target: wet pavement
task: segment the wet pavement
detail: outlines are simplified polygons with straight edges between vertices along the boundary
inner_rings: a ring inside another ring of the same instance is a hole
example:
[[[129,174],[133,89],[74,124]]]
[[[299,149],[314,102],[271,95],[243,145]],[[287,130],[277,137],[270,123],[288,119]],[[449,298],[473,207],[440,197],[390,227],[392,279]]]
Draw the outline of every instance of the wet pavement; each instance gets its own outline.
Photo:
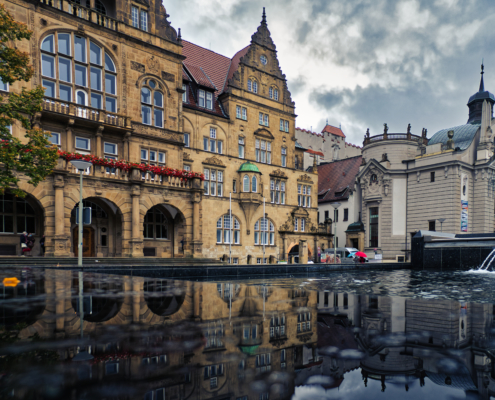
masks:
[[[296,399],[488,399],[495,395],[495,328],[493,321],[495,298],[495,274],[464,271],[438,272],[409,270],[337,272],[309,277],[285,277],[242,280],[191,281],[37,268],[2,269],[0,276],[0,355],[0,399],[142,399],[147,400],[184,399],[241,400]]]

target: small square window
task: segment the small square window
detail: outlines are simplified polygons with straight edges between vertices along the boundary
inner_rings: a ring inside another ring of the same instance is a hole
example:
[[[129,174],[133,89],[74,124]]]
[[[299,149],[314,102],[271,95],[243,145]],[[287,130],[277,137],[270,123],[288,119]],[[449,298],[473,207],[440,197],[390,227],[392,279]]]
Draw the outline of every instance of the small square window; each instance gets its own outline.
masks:
[[[9,84],[7,83],[3,83],[3,82],[0,78],[0,91],[4,91],[8,92],[9,90]]]
[[[184,133],[184,141],[185,147],[190,147],[190,134],[188,133]]]
[[[141,160],[148,160],[148,151],[144,149],[141,149]]]
[[[430,176],[431,180],[431,182],[435,182],[435,172],[431,172]]]
[[[116,144],[108,143],[104,143],[104,153],[107,154],[117,155],[117,146]]]
[[[189,165],[184,165],[184,170],[187,171],[191,171],[191,166]]]
[[[156,157],[156,151],[150,151],[149,155],[150,157],[150,162],[156,162],[157,158]]]
[[[158,155],[158,162],[161,163],[165,163],[166,161],[166,157],[165,153],[161,152],[159,152]]]
[[[90,139],[78,137],[76,137],[75,140],[75,145],[76,149],[81,149],[89,151],[90,149]]]
[[[51,141],[49,142],[55,145],[60,146],[61,142],[60,141],[60,134],[58,133],[51,132],[51,136],[48,136],[48,140]]]

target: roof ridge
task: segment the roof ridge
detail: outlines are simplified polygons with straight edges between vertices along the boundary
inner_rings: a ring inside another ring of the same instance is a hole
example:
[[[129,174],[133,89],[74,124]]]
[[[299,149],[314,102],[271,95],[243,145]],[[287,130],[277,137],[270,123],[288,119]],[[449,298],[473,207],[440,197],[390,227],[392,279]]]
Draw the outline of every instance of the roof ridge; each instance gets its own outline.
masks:
[[[216,52],[212,50],[194,43],[186,40],[181,40],[184,42],[186,42],[197,47],[199,47],[210,52],[218,55],[223,57],[227,59],[231,59],[230,58],[222,54]]]
[[[214,90],[218,90],[215,85],[211,80],[211,79],[201,66],[199,66],[199,67],[204,74],[213,86],[216,89]]]

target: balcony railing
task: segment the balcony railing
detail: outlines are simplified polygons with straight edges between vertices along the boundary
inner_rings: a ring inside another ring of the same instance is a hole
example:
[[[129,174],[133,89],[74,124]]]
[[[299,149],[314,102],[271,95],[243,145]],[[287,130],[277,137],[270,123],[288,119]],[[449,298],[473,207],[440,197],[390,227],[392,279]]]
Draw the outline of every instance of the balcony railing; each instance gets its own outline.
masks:
[[[118,22],[117,20],[100,13],[90,8],[84,7],[77,3],[65,0],[40,0],[40,3],[47,5],[68,13],[77,17],[94,23],[100,26],[116,31],[118,31]]]
[[[123,128],[130,128],[130,117],[123,116],[118,114],[73,103],[47,98],[43,98],[43,110],[60,114],[82,118],[99,123],[111,125]]]
[[[384,134],[372,136],[366,136],[363,142],[363,146],[372,143],[379,141],[388,140],[404,140],[418,142],[422,143],[426,145],[428,143],[428,139],[425,137],[417,135],[414,135],[410,133],[384,133]]]
[[[96,165],[94,165],[83,175],[90,177],[111,179],[113,180],[127,182],[141,178],[143,183],[164,187],[187,188],[189,189],[193,187],[192,180],[181,180],[180,178],[172,176],[153,176],[149,173],[143,173],[139,170],[134,170],[127,172],[118,168],[114,168]],[[79,171],[68,161],[59,157],[59,162],[56,169],[67,171],[67,172],[79,175]]]

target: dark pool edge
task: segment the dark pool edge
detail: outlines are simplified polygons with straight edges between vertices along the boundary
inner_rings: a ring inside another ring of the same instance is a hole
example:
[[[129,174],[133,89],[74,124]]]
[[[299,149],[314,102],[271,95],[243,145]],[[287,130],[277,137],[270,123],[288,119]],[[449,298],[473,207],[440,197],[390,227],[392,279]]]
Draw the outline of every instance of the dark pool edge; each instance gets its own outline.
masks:
[[[411,263],[366,263],[362,264],[303,264],[235,265],[186,265],[182,264],[178,265],[168,264],[163,266],[155,265],[146,266],[140,265],[117,266],[113,265],[83,265],[82,270],[87,272],[153,277],[182,279],[197,278],[206,279],[227,277],[234,278],[248,279],[252,277],[279,276],[283,277],[294,275],[319,275],[332,272],[383,270],[412,269]],[[76,265],[55,266],[51,265],[29,265],[28,268],[41,268],[61,270],[80,270],[82,269]],[[23,267],[19,265],[11,266],[19,269]]]

